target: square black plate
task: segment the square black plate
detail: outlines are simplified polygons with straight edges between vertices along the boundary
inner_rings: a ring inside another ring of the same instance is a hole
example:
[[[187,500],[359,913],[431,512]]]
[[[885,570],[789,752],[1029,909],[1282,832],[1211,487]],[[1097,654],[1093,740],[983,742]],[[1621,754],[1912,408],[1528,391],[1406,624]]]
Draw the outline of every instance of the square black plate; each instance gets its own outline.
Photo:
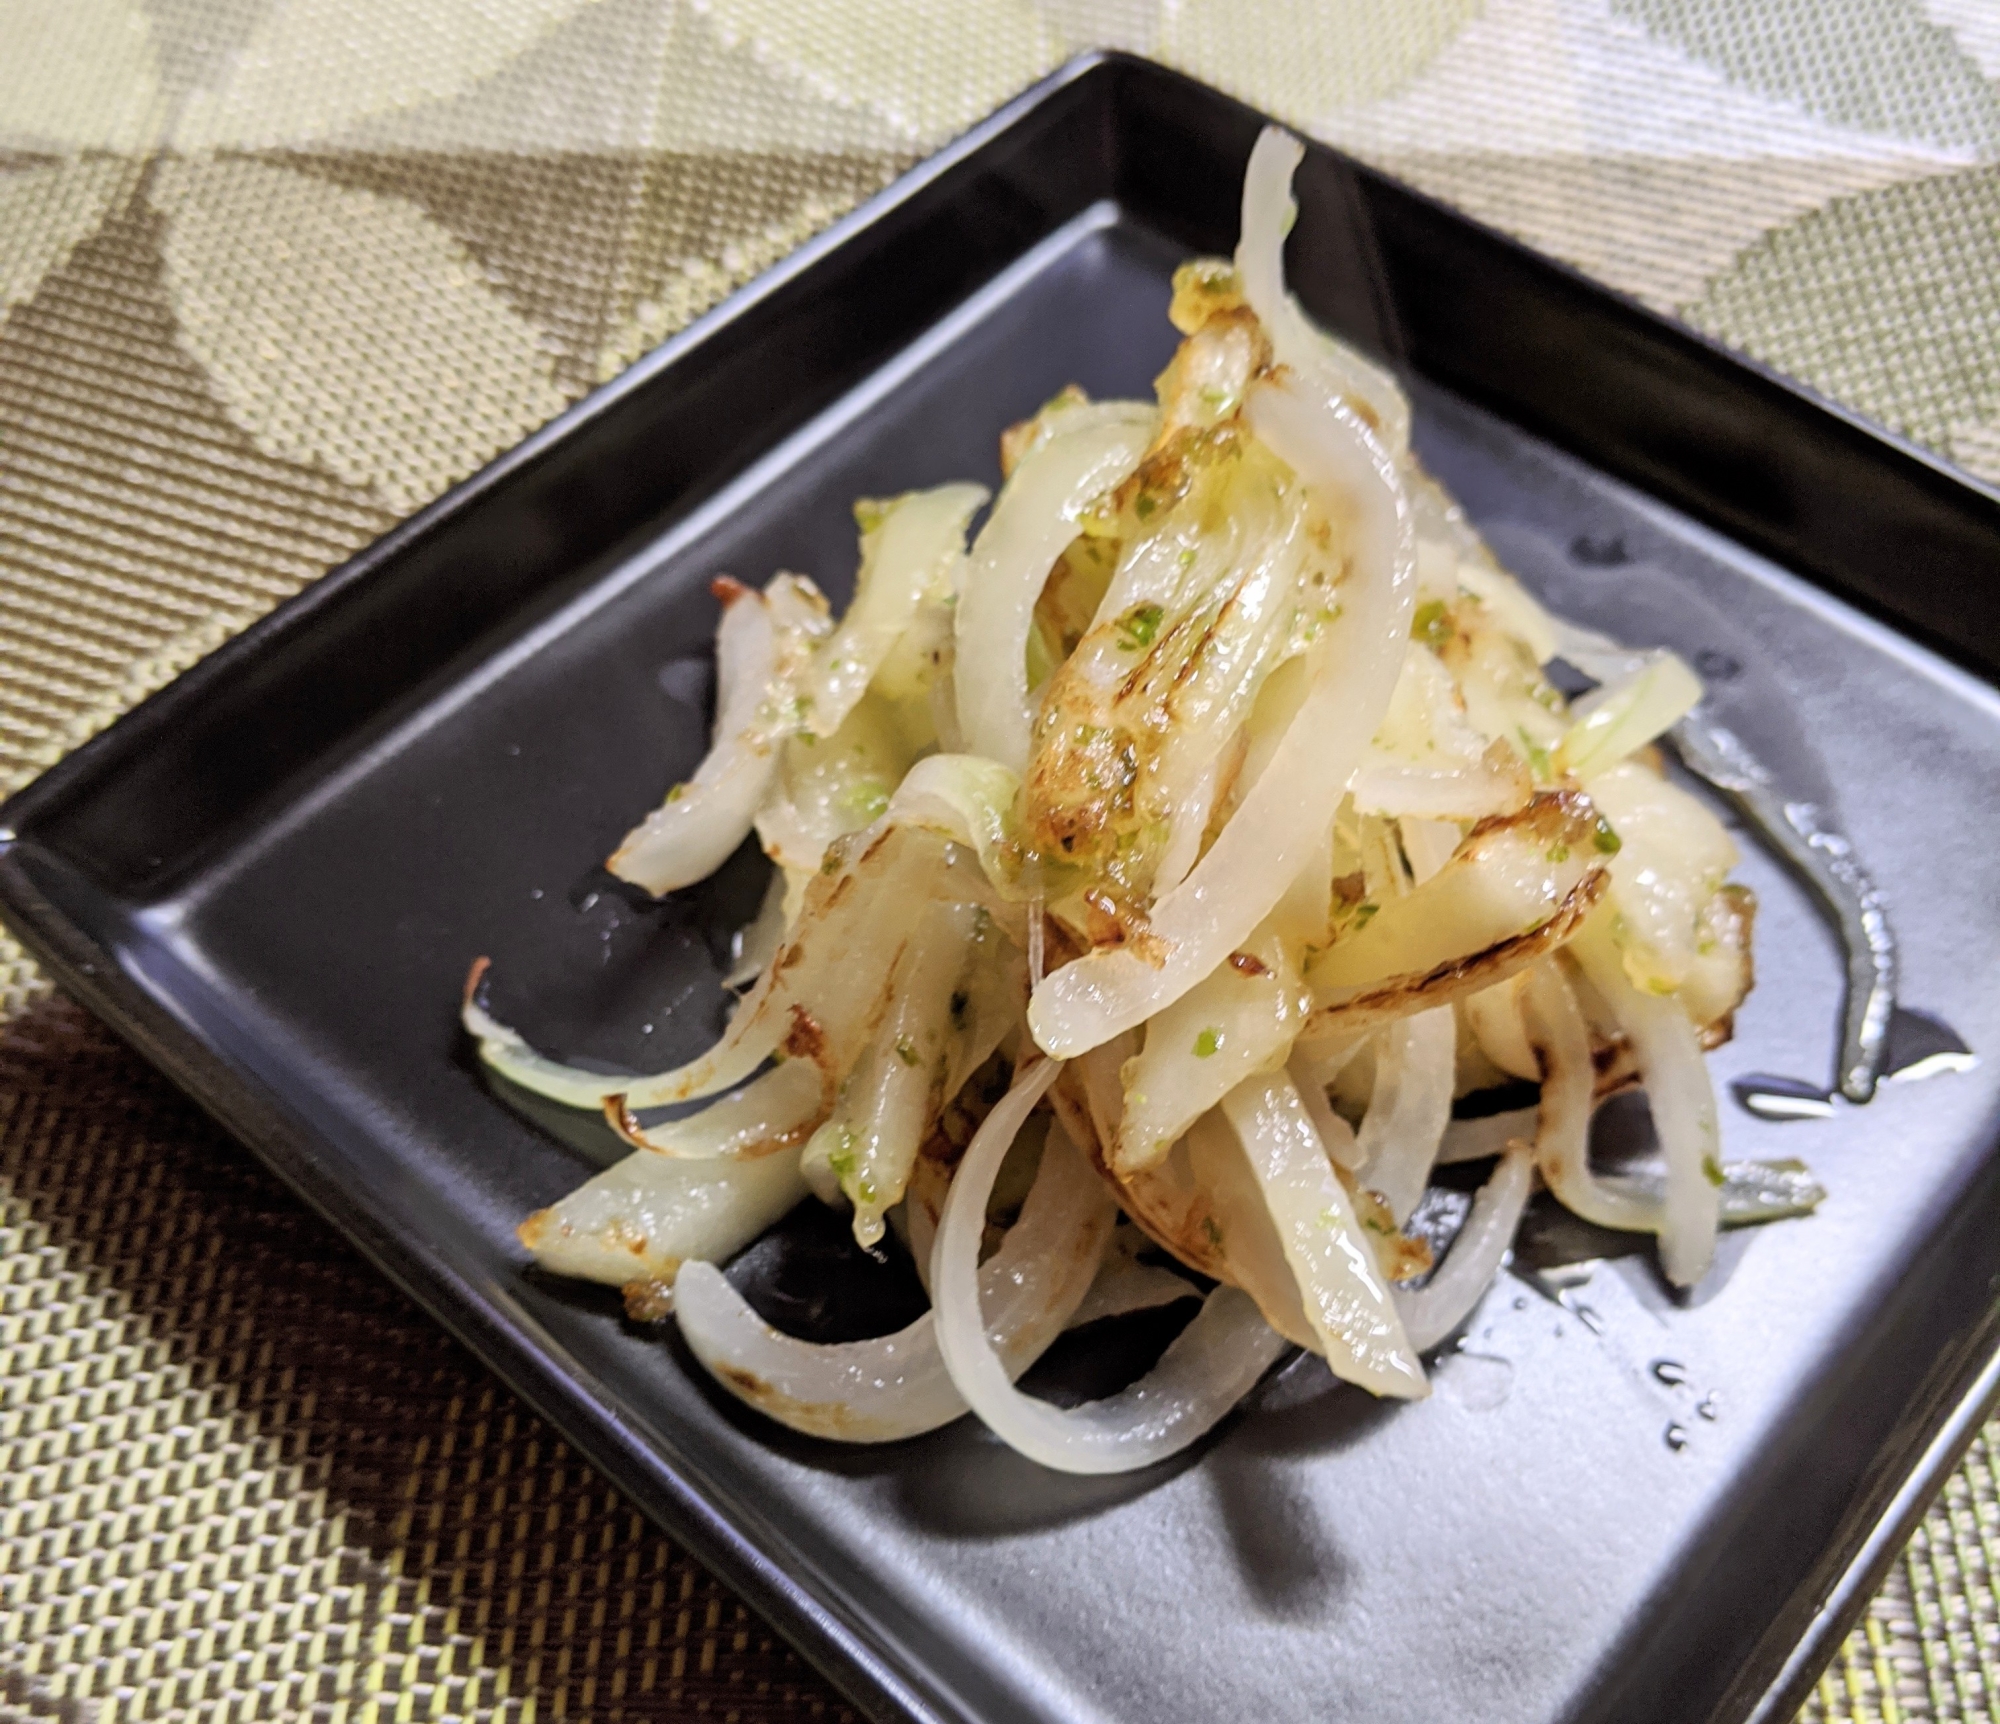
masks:
[[[702,1044],[718,1023],[717,937],[755,902],[755,862],[657,909],[611,890],[597,860],[701,751],[709,575],[801,568],[845,592],[853,497],[995,472],[995,433],[1072,378],[1098,393],[1141,393],[1170,350],[1166,277],[1182,256],[1228,249],[1257,115],[1155,66],[1094,56],[1043,84],[663,349],[198,667],[0,810],[0,896],[9,922],[62,981],[178,1080],[877,1716],[929,1719],[1738,1719],[1793,1707],[1991,1397],[2000,1316],[1996,1068],[1905,1086],[1811,1126],[1728,1119],[1731,1154],[1806,1154],[1833,1194],[1812,1219],[1735,1237],[1698,1301],[1667,1299],[1645,1256],[1614,1258],[1563,1305],[1503,1276],[1422,1406],[1383,1407],[1301,1363],[1281,1372],[1197,1456],[1137,1478],[1079,1481],[1038,1472],[971,1425],[876,1452],[792,1440],[716,1395],[673,1340],[623,1326],[609,1297],[528,1273],[512,1226],[590,1170],[588,1133],[567,1143],[497,1098],[468,1058],[453,1013],[469,958],[495,956],[499,1009],[559,1050],[656,1067]],[[1993,497],[1740,360],[1324,149],[1302,167],[1292,277],[1317,316],[1391,357],[1413,381],[1421,450],[1517,569],[1571,613],[1700,655],[1816,748],[1902,936],[1905,993],[1988,1051],[2000,1045],[2000,844],[1993,843],[2000,741],[2000,509]],[[1763,897],[1759,986],[1717,1071],[1830,1069],[1838,955],[1800,889],[1746,839],[1744,872]]]

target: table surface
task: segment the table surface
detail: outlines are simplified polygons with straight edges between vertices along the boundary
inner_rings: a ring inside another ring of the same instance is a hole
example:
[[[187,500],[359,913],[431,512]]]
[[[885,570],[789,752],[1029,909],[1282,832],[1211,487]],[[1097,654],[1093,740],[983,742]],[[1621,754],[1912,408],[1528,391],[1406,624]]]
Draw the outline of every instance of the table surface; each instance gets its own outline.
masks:
[[[1084,46],[1134,48],[1222,86],[1774,365],[1989,481],[2000,482],[2000,4],[1993,0],[472,0],[0,0],[0,794],[17,787],[257,616],[628,363],[973,120]],[[146,1067],[57,994],[0,935],[0,1719],[808,1719],[852,1714],[774,1635]],[[2000,1717],[2000,1427],[1988,1427],[1923,1524],[1805,1710],[1815,1720]]]

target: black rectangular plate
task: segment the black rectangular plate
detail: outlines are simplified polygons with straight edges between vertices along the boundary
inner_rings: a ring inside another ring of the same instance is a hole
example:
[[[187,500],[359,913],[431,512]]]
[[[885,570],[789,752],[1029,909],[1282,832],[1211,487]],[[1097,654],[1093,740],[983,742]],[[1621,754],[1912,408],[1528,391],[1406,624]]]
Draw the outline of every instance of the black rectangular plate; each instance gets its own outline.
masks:
[[[495,957],[495,1006],[553,1047],[642,1067],[670,1064],[714,1033],[719,936],[755,904],[754,858],[662,908],[613,891],[597,861],[701,752],[710,575],[802,568],[845,595],[855,497],[996,472],[995,433],[1064,384],[1141,394],[1171,349],[1166,278],[1181,257],[1234,244],[1236,194],[1258,116],[1150,64],[1100,56],[1055,76],[666,347],[185,676],[0,810],[0,898],[9,922],[62,981],[179,1081],[877,1716],[946,1719],[1734,1720],[1793,1707],[1991,1396],[2000,1300],[1999,1067],[1886,1090],[1872,1106],[1804,1126],[1728,1117],[1728,1153],[1807,1155],[1832,1193],[1812,1219],[1733,1237],[1696,1300],[1668,1299],[1645,1255],[1610,1259],[1563,1305],[1504,1275],[1421,1406],[1382,1406],[1295,1362],[1195,1456],[1140,1477],[1089,1481],[1040,1473],[970,1425],[879,1451],[836,1450],[778,1433],[716,1394],[673,1339],[623,1325],[610,1295],[531,1274],[511,1229],[590,1171],[594,1145],[543,1129],[482,1082],[453,1020],[469,959]],[[1329,151],[1303,167],[1291,273],[1315,314],[1394,359],[1413,381],[1420,449],[1518,571],[1572,614],[1700,658],[1798,747],[1810,737],[1902,936],[1905,993],[1987,1051],[2000,1046],[2000,845],[1993,844],[2000,740],[2000,509],[1993,497],[1763,372]],[[1838,954],[1800,889],[1744,836],[1744,874],[1761,894],[1760,983],[1716,1072],[1830,1069]]]

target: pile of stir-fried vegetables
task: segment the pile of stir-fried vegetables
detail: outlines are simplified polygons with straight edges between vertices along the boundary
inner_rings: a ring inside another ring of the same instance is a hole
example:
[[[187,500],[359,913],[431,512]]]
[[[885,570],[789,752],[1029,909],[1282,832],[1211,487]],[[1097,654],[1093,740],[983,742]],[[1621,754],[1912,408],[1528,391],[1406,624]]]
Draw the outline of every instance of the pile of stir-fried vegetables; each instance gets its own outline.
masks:
[[[1497,1273],[1536,1181],[1591,1223],[1656,1234],[1665,1275],[1691,1285],[1709,1268],[1719,1223],[1797,1211],[1814,1197],[1722,1166],[1704,1048],[1723,1040],[1750,981],[1751,895],[1725,881],[1736,852],[1715,816],[1665,778],[1650,744],[1700,698],[1696,677],[1669,652],[1632,654],[1551,618],[1494,560],[1408,450],[1410,408],[1391,376],[1309,324],[1281,280],[1297,142],[1267,130],[1250,161],[1237,257],[1180,270],[1171,315],[1185,339],[1150,404],[1060,396],[1003,438],[1004,486],[968,547],[983,488],[960,484],[863,505],[856,598],[838,624],[810,580],[781,574],[761,592],[723,581],[713,749],[611,858],[614,873],[661,894],[708,876],[754,831],[778,870],[732,981],[747,991],[719,1043],[679,1070],[617,1080],[545,1059],[468,997],[464,1017],[489,1065],[520,1086],[607,1114],[635,1152],[523,1226],[522,1238],[547,1268],[626,1287],[634,1309],[674,1313],[694,1353],[731,1390],[794,1428],[862,1442],[909,1436],[974,1410],[1010,1444],[1054,1468],[1121,1471],[1171,1454],[1214,1424],[1290,1343],[1380,1395],[1424,1396],[1423,1355],[1461,1325]],[[815,1346],[765,1325],[716,1266],[809,1194],[849,1212],[862,1245],[898,1228],[934,1301],[920,1322],[879,1340]],[[1215,1285],[1150,1374],[1114,1397],[1062,1411],[1014,1382],[1068,1325],[1196,1293],[1158,1250]],[[1665,1178],[1594,1172],[1587,1137],[1596,1102],[1635,1081],[1648,1093]],[[1443,1260],[1407,1228],[1441,1159],[1494,1162]],[[1455,1122],[1454,1098],[1517,1079],[1540,1084],[1533,1109]],[[1544,673],[1558,655],[1601,685],[1571,704]],[[647,1110],[716,1096],[706,1109],[649,1128]]]

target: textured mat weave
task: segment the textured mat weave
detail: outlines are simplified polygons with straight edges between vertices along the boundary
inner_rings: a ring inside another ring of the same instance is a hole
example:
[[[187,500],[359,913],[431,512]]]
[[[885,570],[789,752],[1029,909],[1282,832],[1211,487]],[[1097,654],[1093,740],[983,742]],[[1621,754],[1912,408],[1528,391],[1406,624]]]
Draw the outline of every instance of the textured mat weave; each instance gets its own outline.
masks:
[[[18,785],[255,617],[618,369],[1077,47],[1106,43],[1157,55],[1267,107],[1798,376],[1990,480],[2000,480],[2000,8],[1986,0],[602,0],[598,0],[0,0],[0,791]],[[790,1652],[218,1134],[0,944],[0,1718],[807,1718],[847,1714]],[[2000,1715],[1999,1498],[1991,1430],[1940,1499],[1807,1710],[1815,1719],[1992,1719]]]

